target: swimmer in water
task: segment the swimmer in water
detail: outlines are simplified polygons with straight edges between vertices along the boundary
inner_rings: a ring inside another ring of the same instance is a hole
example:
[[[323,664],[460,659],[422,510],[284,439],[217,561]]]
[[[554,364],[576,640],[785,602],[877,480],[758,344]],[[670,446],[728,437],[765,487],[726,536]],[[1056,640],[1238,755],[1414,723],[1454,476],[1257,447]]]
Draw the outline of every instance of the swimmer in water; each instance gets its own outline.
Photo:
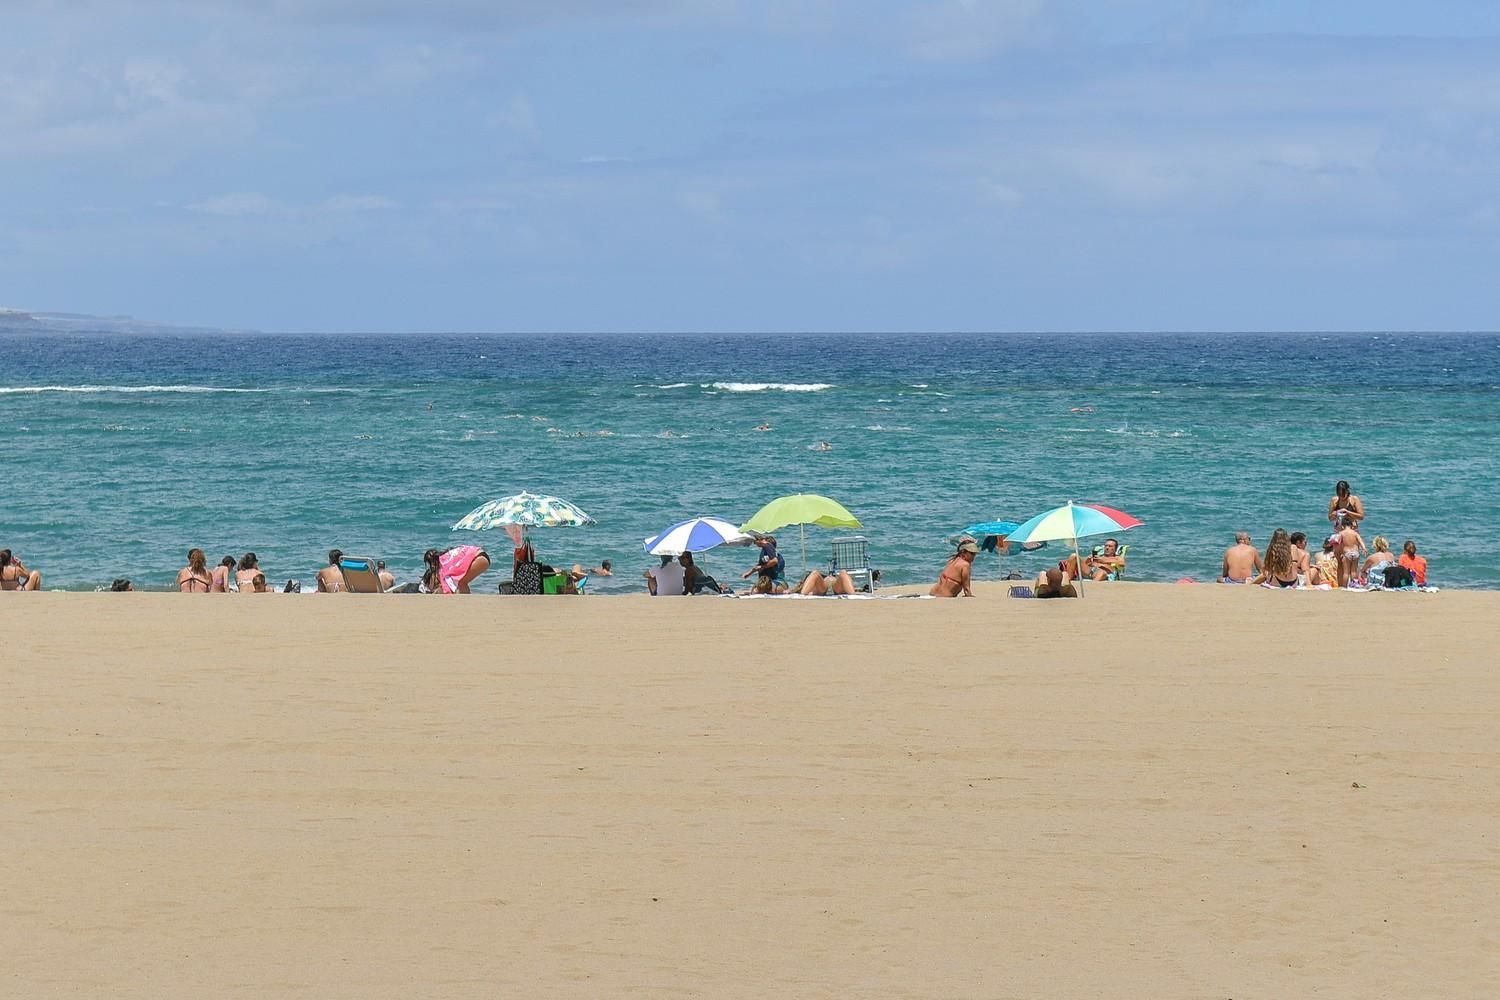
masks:
[[[832,445],[826,441],[820,441],[810,447],[810,450],[821,452],[832,451]]]
[[[773,431],[773,427],[768,423],[763,423],[753,428],[759,432]]]

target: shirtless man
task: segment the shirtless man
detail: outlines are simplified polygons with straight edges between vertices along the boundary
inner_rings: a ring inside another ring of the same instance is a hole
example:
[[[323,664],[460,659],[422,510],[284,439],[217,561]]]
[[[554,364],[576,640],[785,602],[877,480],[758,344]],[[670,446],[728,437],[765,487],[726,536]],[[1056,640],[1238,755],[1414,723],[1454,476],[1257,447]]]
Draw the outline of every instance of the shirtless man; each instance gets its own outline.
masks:
[[[930,595],[936,597],[954,598],[959,596],[973,597],[971,565],[980,550],[979,545],[972,540],[967,539],[960,543],[957,551],[949,560],[941,572],[938,580],[929,591]]]
[[[1240,531],[1235,534],[1236,543],[1224,552],[1220,581],[1225,583],[1246,584],[1260,574],[1262,567],[1262,559],[1258,550],[1252,546],[1249,532]]]
[[[1116,577],[1125,565],[1125,560],[1119,555],[1117,539],[1111,538],[1106,540],[1098,554],[1090,556],[1084,563],[1091,579],[1097,581],[1106,581]]]
[[[382,559],[377,562],[377,574],[381,584],[382,590],[388,592],[394,589],[395,585],[395,576],[387,569],[386,564]]]
[[[342,573],[339,564],[343,554],[341,550],[334,549],[329,551],[328,558],[329,565],[319,570],[316,576],[316,590],[321,593],[335,593],[345,591]]]
[[[1365,543],[1355,527],[1355,523],[1352,517],[1346,515],[1338,522],[1337,541],[1338,565],[1338,584],[1341,588],[1348,586],[1350,580],[1358,576],[1360,561],[1366,551]]]

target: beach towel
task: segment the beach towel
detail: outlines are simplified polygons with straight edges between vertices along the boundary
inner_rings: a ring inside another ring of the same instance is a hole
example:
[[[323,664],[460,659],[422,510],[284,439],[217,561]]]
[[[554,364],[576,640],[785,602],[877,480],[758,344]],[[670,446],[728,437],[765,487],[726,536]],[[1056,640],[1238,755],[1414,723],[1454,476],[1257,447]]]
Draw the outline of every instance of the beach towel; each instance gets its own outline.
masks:
[[[1031,587],[1027,586],[1011,586],[1008,595],[1010,598],[1027,599],[1035,598],[1035,594]]]

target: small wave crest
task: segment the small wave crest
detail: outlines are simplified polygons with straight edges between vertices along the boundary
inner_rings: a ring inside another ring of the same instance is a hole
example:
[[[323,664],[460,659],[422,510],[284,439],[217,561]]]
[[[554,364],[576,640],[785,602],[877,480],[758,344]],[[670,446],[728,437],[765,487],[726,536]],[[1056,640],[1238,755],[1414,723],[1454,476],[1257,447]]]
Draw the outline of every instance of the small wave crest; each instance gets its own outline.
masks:
[[[717,389],[724,392],[741,393],[772,391],[795,392],[818,392],[833,388],[834,384],[820,383],[756,383],[734,382],[713,382],[699,387]]]

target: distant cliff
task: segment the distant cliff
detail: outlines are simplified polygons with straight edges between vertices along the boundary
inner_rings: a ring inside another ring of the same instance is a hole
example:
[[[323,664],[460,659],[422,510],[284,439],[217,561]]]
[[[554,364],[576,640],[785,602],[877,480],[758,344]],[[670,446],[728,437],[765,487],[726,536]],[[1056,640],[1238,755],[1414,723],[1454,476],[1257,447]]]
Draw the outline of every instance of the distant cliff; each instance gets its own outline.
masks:
[[[241,332],[208,327],[185,327],[140,320],[127,316],[100,316],[61,312],[47,312],[0,307],[0,333],[160,333],[164,334]]]

